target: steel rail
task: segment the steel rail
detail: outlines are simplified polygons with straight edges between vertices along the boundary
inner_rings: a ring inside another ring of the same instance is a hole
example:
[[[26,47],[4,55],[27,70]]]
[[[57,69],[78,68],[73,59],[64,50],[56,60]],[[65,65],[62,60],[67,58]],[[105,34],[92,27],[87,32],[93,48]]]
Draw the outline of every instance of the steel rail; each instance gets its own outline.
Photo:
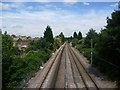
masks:
[[[59,50],[55,56],[55,57],[52,63],[50,63],[50,67],[48,68],[47,73],[43,76],[45,76],[44,79],[41,80],[41,84],[39,86],[39,90],[43,89],[42,88],[42,86],[45,81],[45,80],[47,77],[55,61],[58,56],[61,52],[61,50],[62,52],[66,44],[63,45],[63,46],[59,48]],[[42,72],[41,71],[41,73],[42,73]]]
[[[78,62],[82,67],[86,73],[89,77],[96,87],[97,90],[100,90],[98,86],[91,76],[90,75],[83,65],[80,61],[76,54],[75,53],[69,45],[68,46],[69,50],[71,54],[74,59],[76,58]],[[78,69],[80,74],[82,77],[84,83],[87,89],[88,90],[89,90],[89,88],[86,83],[84,79],[84,78],[81,73],[83,72],[80,72],[80,71],[76,62],[75,63]]]

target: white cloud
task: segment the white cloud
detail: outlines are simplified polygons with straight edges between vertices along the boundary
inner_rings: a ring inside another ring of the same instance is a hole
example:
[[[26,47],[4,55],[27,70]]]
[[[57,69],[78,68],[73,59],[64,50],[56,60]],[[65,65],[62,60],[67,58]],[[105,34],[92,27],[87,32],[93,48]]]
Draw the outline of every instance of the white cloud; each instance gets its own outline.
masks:
[[[62,0],[62,2],[67,2],[65,3],[69,2],[68,3],[70,2],[75,3],[80,1],[78,0]]]
[[[0,1],[0,9],[5,10],[10,10],[12,8],[18,8],[23,6],[23,3],[18,2],[20,3],[15,2],[10,4],[6,3],[1,3]]]
[[[0,3],[0,9],[10,9],[10,8],[9,4],[6,4]]]
[[[77,14],[63,10],[55,10],[57,11],[48,10],[32,12],[24,11],[26,10],[21,10],[20,13],[4,12],[3,13],[3,26],[9,27],[7,28],[3,28],[4,32],[6,30],[9,32],[7,33],[14,34],[12,33],[16,34],[36,36],[42,36],[46,26],[49,25],[52,27],[54,34],[54,35],[58,35],[61,31],[67,36],[71,36],[72,35],[74,31],[81,31],[85,37],[85,35],[91,27],[92,28],[96,29],[98,31],[104,26],[106,25],[106,18],[110,13],[110,11],[104,11],[106,10],[99,11],[98,10],[96,14],[96,11],[92,10],[87,14],[81,15],[83,14]],[[98,18],[99,16],[99,20]],[[105,12],[107,13],[104,13]]]
[[[91,4],[87,2],[83,2],[84,5],[89,5]]]
[[[118,7],[118,3],[116,3],[109,6],[115,7]]]
[[[28,6],[27,9],[31,10],[31,9],[35,8],[32,6]]]
[[[24,27],[22,25],[18,25],[14,24],[9,27],[10,28],[19,28],[20,29]]]
[[[119,0],[2,0],[2,2],[119,2]]]

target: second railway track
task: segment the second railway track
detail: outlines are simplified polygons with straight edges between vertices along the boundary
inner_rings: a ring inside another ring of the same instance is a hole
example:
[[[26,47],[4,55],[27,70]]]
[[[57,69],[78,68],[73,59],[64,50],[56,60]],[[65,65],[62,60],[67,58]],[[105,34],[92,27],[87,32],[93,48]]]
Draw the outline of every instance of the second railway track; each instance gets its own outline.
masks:
[[[81,78],[84,84],[86,89],[89,90],[100,90],[99,87],[94,79],[93,79],[85,68],[85,67],[77,56],[69,45],[68,46],[71,59],[72,57],[73,62],[76,66],[80,76],[81,76]],[[80,85],[82,84],[80,83],[79,83]],[[78,88],[79,88],[79,87],[78,86]]]

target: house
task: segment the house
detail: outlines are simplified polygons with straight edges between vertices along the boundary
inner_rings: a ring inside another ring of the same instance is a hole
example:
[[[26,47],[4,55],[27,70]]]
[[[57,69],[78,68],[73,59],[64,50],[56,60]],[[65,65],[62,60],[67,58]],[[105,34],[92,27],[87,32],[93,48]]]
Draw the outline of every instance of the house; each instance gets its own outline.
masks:
[[[28,39],[23,39],[22,42],[21,49],[22,49],[26,48],[29,44],[30,40]]]
[[[17,46],[20,50],[21,49],[22,41],[22,39],[18,38],[13,38],[13,46]]]
[[[30,41],[36,41],[40,39],[38,37],[32,38],[30,36],[26,37],[28,36],[22,36],[18,35],[20,36],[12,35],[11,36],[13,39],[13,46],[17,46],[20,50],[23,49],[24,49],[29,45]]]
[[[23,40],[23,39],[27,39],[27,37],[25,36],[19,36],[21,35],[17,36],[19,38]]]

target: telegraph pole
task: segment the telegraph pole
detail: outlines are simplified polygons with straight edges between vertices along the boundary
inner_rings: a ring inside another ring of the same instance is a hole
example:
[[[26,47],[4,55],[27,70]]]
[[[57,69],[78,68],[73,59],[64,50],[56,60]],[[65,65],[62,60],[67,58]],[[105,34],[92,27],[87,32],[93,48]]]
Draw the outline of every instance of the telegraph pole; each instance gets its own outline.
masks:
[[[93,40],[91,38],[91,63],[92,65],[92,60],[93,58],[92,59],[93,51],[92,53],[93,44]]]

